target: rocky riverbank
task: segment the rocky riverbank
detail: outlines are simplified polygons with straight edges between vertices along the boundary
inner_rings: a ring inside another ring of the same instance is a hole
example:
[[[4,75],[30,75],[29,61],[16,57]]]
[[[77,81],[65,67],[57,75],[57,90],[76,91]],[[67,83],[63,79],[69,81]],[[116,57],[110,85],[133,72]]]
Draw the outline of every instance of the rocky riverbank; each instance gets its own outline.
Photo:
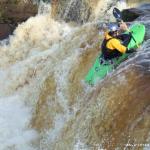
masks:
[[[37,14],[38,10],[38,6],[31,1],[33,0],[28,0],[24,1],[20,0],[1,0],[0,3],[0,40],[1,40],[8,37],[9,34],[11,34],[17,25],[17,24],[22,22],[28,19],[29,17],[34,16]]]

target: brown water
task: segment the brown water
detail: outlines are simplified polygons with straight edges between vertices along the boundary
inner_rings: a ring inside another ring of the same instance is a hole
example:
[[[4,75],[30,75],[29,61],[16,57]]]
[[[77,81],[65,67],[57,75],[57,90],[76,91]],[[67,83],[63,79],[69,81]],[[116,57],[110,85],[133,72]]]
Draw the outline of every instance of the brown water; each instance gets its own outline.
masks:
[[[139,48],[137,53],[128,60],[122,64],[102,81],[92,88],[84,82],[84,78],[94,61],[99,52],[99,48],[103,37],[99,33],[98,27],[100,19],[96,20],[96,16],[101,16],[104,11],[97,12],[93,21],[82,25],[71,23],[66,23],[53,19],[56,15],[58,4],[53,3],[52,14],[44,12],[30,19],[26,22],[18,26],[14,34],[14,36],[10,37],[9,44],[1,43],[0,52],[0,115],[2,119],[0,119],[0,131],[1,135],[0,140],[0,145],[2,150],[79,150],[93,150],[106,149],[110,150],[117,149],[121,150],[124,149],[149,149],[150,145],[149,131],[150,127],[150,120],[149,116],[150,112],[150,51],[149,31],[146,35],[145,43]],[[92,12],[96,12],[96,4],[94,7],[92,1],[86,1],[92,4]],[[147,32],[149,30],[149,21],[145,21]],[[107,21],[113,17],[108,17],[101,19]],[[42,7],[48,11],[50,8],[44,5]],[[98,1],[106,6],[102,1]]]

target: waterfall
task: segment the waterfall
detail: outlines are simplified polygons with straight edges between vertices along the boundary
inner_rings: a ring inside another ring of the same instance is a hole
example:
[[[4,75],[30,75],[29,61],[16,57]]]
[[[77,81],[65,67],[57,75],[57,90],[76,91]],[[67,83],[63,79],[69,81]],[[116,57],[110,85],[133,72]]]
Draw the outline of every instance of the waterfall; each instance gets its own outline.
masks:
[[[133,147],[143,149],[149,148],[149,133],[150,87],[150,31],[149,22],[139,21],[145,24],[147,30],[145,40],[141,47],[136,51],[138,52],[124,62],[103,80],[98,82],[94,87],[87,85],[84,81],[85,76],[97,57],[100,51],[100,47],[103,37],[98,34],[101,26],[101,22],[105,23],[109,21],[114,20],[111,12],[114,6],[119,6],[127,3],[108,0],[104,2],[100,0],[89,1],[67,0],[54,3],[60,6],[55,8],[57,13],[52,15],[51,12],[53,10],[52,5],[41,3],[39,10],[39,14],[18,25],[13,34],[5,41],[1,41],[0,46],[0,145],[0,150],[55,150],[78,150],[83,149],[87,150],[96,149],[117,149],[132,148],[131,145],[136,144],[140,144]],[[77,14],[72,17],[72,10]],[[74,25],[71,21],[77,21]],[[63,15],[63,19],[58,18]]]

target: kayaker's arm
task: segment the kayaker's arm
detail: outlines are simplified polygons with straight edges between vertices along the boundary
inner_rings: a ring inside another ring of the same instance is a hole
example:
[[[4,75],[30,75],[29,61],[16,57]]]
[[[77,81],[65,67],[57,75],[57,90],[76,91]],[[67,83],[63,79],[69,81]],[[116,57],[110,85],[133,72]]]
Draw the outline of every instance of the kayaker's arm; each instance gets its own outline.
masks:
[[[114,46],[116,46],[116,49],[123,54],[126,53],[127,49],[127,47],[126,47],[119,42],[121,41],[117,41]]]
[[[108,44],[107,47],[111,49],[116,49],[123,54],[126,53],[127,49],[127,47],[126,47],[120,43],[120,41],[116,39],[111,40]]]
[[[124,32],[128,31],[135,43],[136,43],[137,47],[139,47],[139,46],[135,39],[132,35],[132,34],[129,29],[126,23],[122,21],[119,23],[120,29],[120,30]]]

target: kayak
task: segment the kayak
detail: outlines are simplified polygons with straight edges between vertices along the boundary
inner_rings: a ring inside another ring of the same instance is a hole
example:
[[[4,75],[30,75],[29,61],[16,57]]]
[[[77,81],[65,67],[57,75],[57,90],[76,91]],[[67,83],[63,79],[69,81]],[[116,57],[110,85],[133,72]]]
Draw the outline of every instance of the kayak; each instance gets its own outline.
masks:
[[[100,53],[96,59],[95,62],[85,77],[85,82],[91,85],[93,85],[97,83],[98,81],[102,80],[105,76],[116,68],[119,64],[127,59],[130,54],[128,53],[126,53],[119,57],[111,59],[112,60],[104,60],[101,53]],[[143,42],[145,34],[145,27],[144,25],[139,23],[140,24],[135,24],[130,27],[128,32],[127,30],[124,34],[129,34],[129,32],[132,33],[132,37],[127,47],[129,48],[127,49],[134,49],[138,48],[139,44],[140,46],[142,42]]]

